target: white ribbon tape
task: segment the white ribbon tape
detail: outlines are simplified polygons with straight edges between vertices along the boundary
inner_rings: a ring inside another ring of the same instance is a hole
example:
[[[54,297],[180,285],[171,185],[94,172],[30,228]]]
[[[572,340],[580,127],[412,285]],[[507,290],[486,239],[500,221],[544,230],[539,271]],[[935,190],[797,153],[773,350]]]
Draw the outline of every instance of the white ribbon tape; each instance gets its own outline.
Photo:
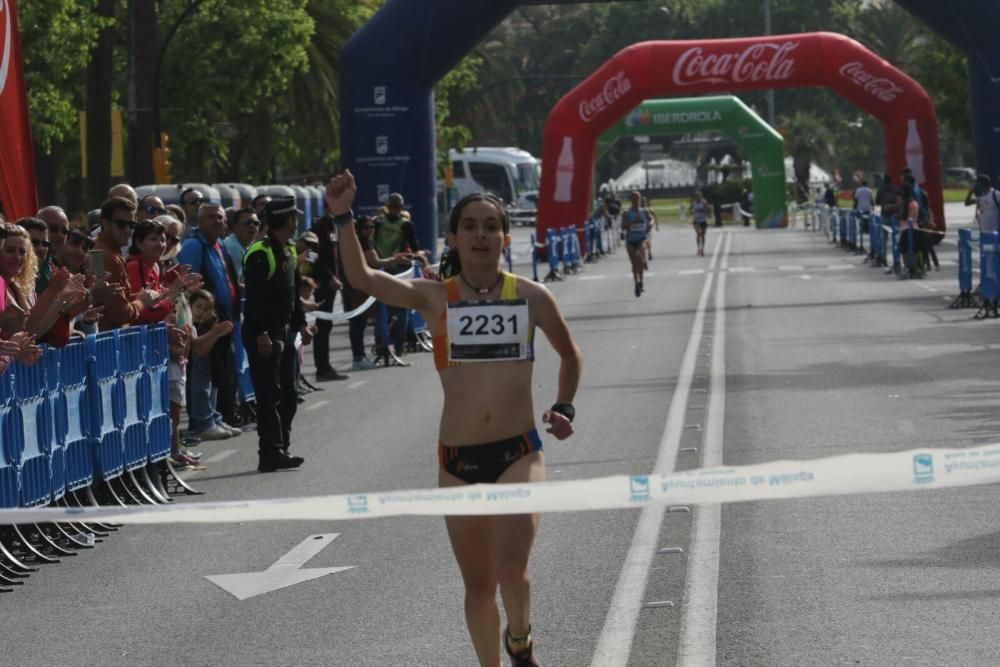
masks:
[[[90,521],[143,524],[164,523],[219,523],[276,520],[340,520],[410,515],[485,515],[594,510],[641,507],[649,504],[716,503],[950,488],[1000,482],[1000,443],[967,449],[928,449],[882,454],[853,454],[808,461],[780,461],[749,466],[709,468],[671,475],[616,476],[572,481],[516,484],[484,484],[445,488],[275,499],[196,503],[128,508],[67,508],[0,510],[0,524],[64,521]]]
[[[333,321],[341,321],[348,320],[366,311],[375,301],[375,297],[369,296],[361,305],[351,311],[336,314],[323,311],[314,311],[307,314],[307,318],[319,319]]]

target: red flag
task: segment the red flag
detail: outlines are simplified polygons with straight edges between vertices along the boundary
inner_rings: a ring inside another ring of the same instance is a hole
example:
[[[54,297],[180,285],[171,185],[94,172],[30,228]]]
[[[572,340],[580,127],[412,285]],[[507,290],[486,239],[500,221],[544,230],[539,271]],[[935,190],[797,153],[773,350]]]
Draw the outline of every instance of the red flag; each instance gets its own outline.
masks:
[[[12,221],[18,217],[34,215],[37,210],[37,197],[32,146],[22,59],[14,5],[14,0],[0,0],[0,196],[7,219]]]

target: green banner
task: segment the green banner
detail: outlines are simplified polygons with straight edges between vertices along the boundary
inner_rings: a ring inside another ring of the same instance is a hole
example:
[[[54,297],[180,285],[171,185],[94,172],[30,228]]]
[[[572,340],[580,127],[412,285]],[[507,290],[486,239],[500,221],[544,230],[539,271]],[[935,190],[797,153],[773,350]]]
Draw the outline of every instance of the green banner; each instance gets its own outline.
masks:
[[[621,136],[661,136],[711,131],[719,131],[731,138],[748,156],[752,165],[753,211],[757,226],[761,228],[785,227],[788,223],[784,162],[784,138],[739,99],[733,96],[709,96],[707,97],[648,100],[631,112],[602,135],[598,141],[596,154],[599,159]]]

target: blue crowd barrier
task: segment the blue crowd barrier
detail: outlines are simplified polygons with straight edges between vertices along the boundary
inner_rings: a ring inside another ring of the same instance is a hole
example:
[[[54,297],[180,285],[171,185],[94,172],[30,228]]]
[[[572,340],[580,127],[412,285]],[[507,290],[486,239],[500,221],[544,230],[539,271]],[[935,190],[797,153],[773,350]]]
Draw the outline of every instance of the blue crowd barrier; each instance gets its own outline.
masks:
[[[124,470],[124,443],[122,433],[126,410],[123,387],[118,371],[116,331],[109,331],[87,336],[88,356],[87,402],[90,415],[90,428],[89,437],[95,452],[95,477],[102,481],[108,481],[121,475]]]
[[[984,301],[996,301],[1000,295],[1000,256],[998,256],[998,246],[1000,246],[1000,232],[988,232],[980,234],[980,246],[981,258],[980,262],[981,280],[981,295]]]
[[[58,433],[64,432],[65,484],[66,491],[72,491],[92,485],[94,473],[94,461],[90,422],[91,414],[88,403],[87,379],[88,359],[86,341],[73,341],[61,350],[59,370],[60,378],[60,390],[55,412]]]
[[[123,465],[126,470],[134,470],[147,464],[149,453],[146,425],[149,412],[149,390],[148,375],[145,371],[144,337],[146,332],[140,327],[131,327],[126,329],[115,330],[115,339],[118,356],[118,370],[124,402],[124,412],[121,424],[124,456]]]
[[[560,261],[562,261],[559,250],[560,246],[560,239],[557,235],[555,229],[550,228],[547,230],[548,252],[548,259],[550,267],[550,275],[557,275]]]
[[[972,249],[971,238],[972,234],[970,229],[959,229],[958,234],[958,278],[960,291],[964,294],[970,294],[972,290]]]
[[[169,363],[169,346],[168,333],[165,325],[159,325],[148,327],[145,333],[145,366],[149,387],[149,409],[146,422],[146,429],[148,445],[148,463],[156,462],[167,458],[171,452],[172,426],[170,410],[168,363]]]
[[[13,414],[13,422],[11,455],[17,468],[20,505],[28,507],[47,504],[51,498],[51,477],[49,456],[53,434],[51,409],[49,403],[45,356],[56,355],[56,365],[58,350],[44,350],[42,360],[30,366],[16,362],[10,370],[14,381],[14,402],[16,410]]]
[[[63,394],[61,379],[62,349],[54,348],[47,351],[43,359],[45,366],[47,393],[52,431],[52,436],[50,440],[49,465],[51,500],[57,500],[65,494],[66,488],[66,454],[65,449],[67,430],[66,422],[61,418],[62,414],[61,405]]]
[[[841,245],[847,243],[847,238],[848,230],[846,210],[840,209],[839,212],[839,233]]]
[[[13,382],[12,369],[8,368],[0,377],[0,507],[17,507],[19,502],[19,493],[16,463],[12,452],[16,447],[14,440],[19,437],[16,432],[20,424],[19,411],[13,404]]]

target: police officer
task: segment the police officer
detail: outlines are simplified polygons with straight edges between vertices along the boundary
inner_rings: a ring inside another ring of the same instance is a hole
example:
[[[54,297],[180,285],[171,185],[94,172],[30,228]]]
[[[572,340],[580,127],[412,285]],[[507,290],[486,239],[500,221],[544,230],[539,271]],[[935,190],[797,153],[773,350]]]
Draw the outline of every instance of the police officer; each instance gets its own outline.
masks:
[[[259,440],[259,472],[267,472],[301,466],[303,457],[289,455],[291,424],[297,408],[297,396],[295,388],[295,337],[300,331],[306,344],[311,339],[298,295],[297,253],[291,238],[296,229],[298,217],[302,212],[296,208],[294,198],[274,198],[264,207],[267,235],[249,246],[244,257],[244,275],[246,299],[242,335],[258,406],[257,425]]]

